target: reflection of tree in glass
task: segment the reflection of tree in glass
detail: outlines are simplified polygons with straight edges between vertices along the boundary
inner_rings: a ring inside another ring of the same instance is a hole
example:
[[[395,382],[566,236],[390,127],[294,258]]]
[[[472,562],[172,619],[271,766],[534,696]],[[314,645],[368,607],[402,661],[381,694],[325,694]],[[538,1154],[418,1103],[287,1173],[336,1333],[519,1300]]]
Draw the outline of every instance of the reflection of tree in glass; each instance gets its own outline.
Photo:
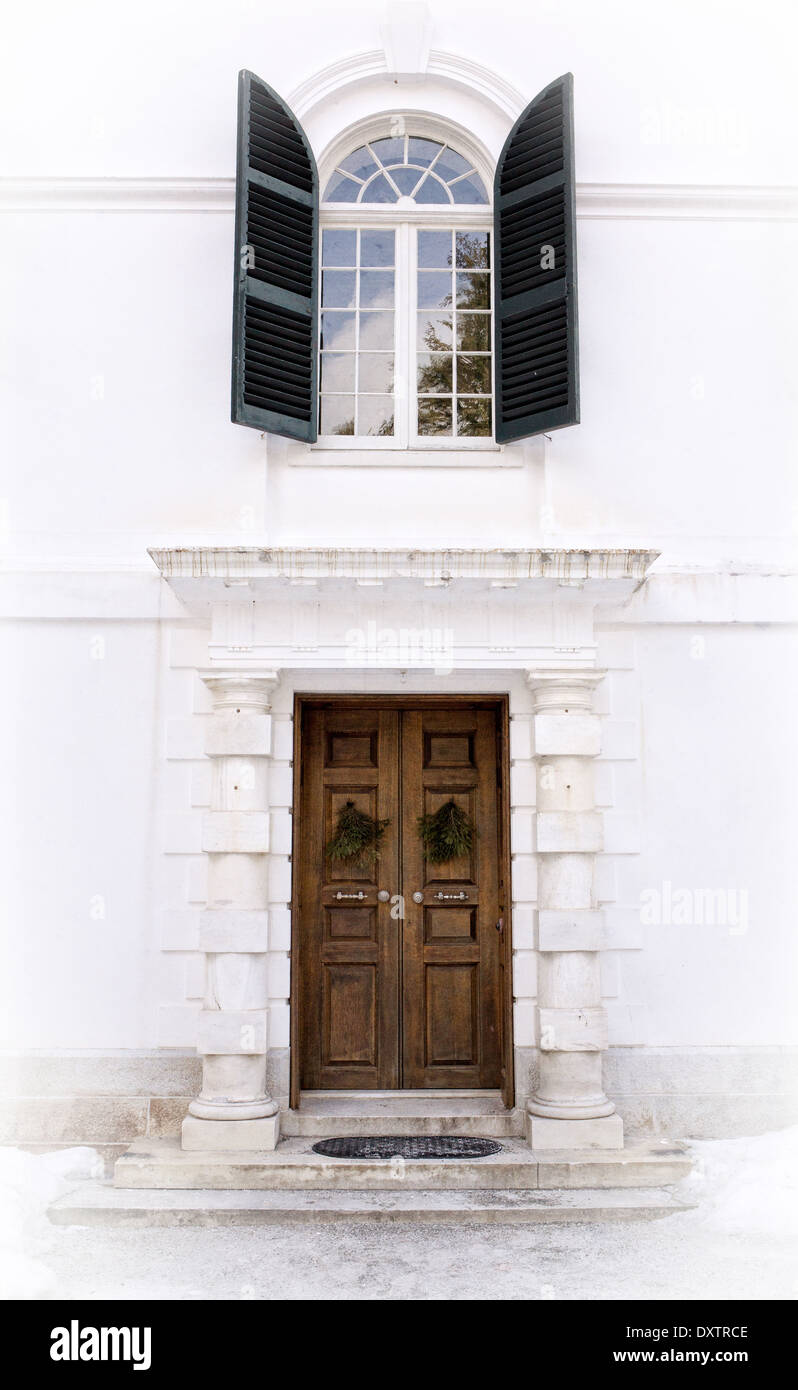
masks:
[[[447,393],[452,391],[451,354],[453,350],[453,317],[436,315],[428,324],[423,333],[423,340],[428,353],[447,353],[447,360],[435,359],[418,367],[418,394]],[[484,233],[457,232],[456,237],[456,267],[457,271],[487,270],[489,266],[487,238]],[[458,290],[458,309],[463,311],[485,308],[483,277],[479,276]],[[462,347],[489,349],[489,338],[486,342],[463,343]],[[437,330],[439,326],[449,335],[445,342]],[[452,297],[450,293],[443,302],[451,305]]]
[[[491,412],[489,400],[459,399],[458,404],[458,435],[463,436],[485,436],[491,433]]]
[[[342,436],[355,435],[355,427],[354,416],[332,429],[332,434]],[[392,415],[382,422],[376,431],[373,432],[375,436],[393,436],[394,432],[394,416]]]
[[[456,269],[461,272],[467,272],[473,270],[488,270],[488,249],[483,234],[457,233],[457,244]],[[489,276],[479,275],[466,280],[464,275],[458,282],[457,301],[458,308],[465,311],[488,308],[489,298],[486,304],[486,292]]]
[[[418,390],[420,394],[452,394],[452,365],[451,350],[449,349],[446,356],[439,359],[433,358],[426,364],[419,364],[418,373]]]
[[[432,320],[425,330],[423,335],[425,347],[431,352],[443,352],[450,353],[452,349],[452,334],[453,324],[452,317],[440,318],[440,323],[443,328],[448,331],[448,340],[446,341],[439,337],[436,331],[436,323]],[[419,390],[434,390],[434,386],[422,388],[419,384]]]
[[[489,269],[487,240],[484,233],[475,233],[461,232],[456,235],[457,248],[456,263],[458,269]]]

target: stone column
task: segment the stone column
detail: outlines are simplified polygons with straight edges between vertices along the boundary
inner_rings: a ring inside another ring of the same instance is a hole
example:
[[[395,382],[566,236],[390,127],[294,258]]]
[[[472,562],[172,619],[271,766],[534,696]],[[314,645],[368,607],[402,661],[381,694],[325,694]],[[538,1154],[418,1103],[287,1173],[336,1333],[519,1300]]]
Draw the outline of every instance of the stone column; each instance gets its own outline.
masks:
[[[268,1042],[268,995],[266,974],[268,935],[268,854],[269,844],[268,761],[271,750],[270,698],[279,677],[273,671],[257,674],[210,672],[202,675],[214,698],[214,711],[208,722],[205,751],[212,760],[211,808],[204,817],[202,848],[208,855],[208,906],[201,916],[200,944],[206,955],[206,993],[199,1023],[198,1050],[204,1059],[200,1097],[192,1101],[182,1127],[182,1147],[186,1150],[274,1150],[279,1136],[279,1108],[266,1089],[266,1057]]]
[[[622,1148],[623,1123],[603,1091],[602,1052],[607,1046],[606,1012],[601,1006],[599,957],[603,936],[603,914],[596,909],[593,888],[594,857],[602,848],[602,817],[595,809],[593,760],[600,750],[600,721],[592,711],[593,690],[605,673],[594,671],[551,670],[527,673],[534,699],[533,738],[537,788],[536,841],[538,871],[539,1029],[539,1077],[537,1089],[528,1102],[527,1135],[533,1149]]]

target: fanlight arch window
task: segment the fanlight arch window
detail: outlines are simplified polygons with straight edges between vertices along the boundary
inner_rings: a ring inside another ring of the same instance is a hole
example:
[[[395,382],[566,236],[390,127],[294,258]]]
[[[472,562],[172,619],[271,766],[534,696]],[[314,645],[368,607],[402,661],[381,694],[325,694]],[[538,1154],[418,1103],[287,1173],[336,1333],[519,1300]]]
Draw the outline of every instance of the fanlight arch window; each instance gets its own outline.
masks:
[[[323,201],[336,203],[393,204],[403,197],[410,197],[418,206],[487,205],[489,201],[483,180],[471,162],[449,144],[428,138],[406,135],[381,138],[365,143],[353,151],[337,165],[325,188]]]

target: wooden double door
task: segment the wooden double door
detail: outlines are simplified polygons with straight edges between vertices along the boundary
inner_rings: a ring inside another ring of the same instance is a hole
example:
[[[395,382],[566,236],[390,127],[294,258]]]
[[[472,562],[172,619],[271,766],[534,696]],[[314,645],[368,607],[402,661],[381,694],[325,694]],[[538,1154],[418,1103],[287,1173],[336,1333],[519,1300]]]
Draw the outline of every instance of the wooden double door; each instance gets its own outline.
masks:
[[[294,1094],[299,1089],[500,1088],[508,1105],[512,1098],[508,911],[504,835],[505,793],[503,774],[506,709],[494,700],[424,704],[390,700],[299,700],[299,814],[295,832],[295,891],[292,953],[295,1057]],[[326,851],[346,802],[387,824],[374,867],[357,867],[331,859]],[[444,863],[428,863],[418,826],[422,814],[433,814],[451,798],[467,814],[476,832],[470,852]]]

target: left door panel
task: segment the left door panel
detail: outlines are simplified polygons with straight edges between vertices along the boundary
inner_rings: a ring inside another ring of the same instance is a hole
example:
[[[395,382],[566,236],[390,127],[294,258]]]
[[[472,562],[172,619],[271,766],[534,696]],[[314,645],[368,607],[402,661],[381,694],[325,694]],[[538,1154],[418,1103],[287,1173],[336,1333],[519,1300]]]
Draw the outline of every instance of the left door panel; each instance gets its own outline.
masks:
[[[303,743],[299,861],[299,959],[301,963],[299,1036],[304,1089],[390,1089],[399,1086],[400,922],[391,917],[391,903],[378,901],[379,889],[396,894],[400,880],[398,790],[399,713],[395,710],[305,706],[303,714]],[[375,865],[358,869],[328,859],[326,849],[347,801],[376,819],[389,821]]]

